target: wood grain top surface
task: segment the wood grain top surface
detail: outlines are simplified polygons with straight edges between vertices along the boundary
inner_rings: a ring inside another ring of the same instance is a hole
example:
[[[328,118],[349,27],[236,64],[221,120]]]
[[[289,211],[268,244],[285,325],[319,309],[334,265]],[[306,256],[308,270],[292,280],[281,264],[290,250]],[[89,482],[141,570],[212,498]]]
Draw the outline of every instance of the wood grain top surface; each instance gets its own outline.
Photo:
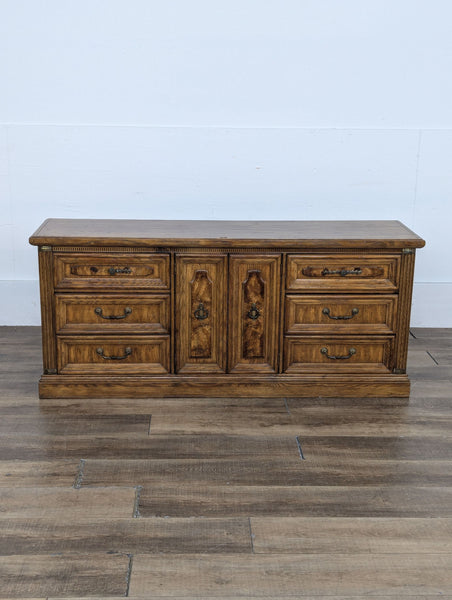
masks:
[[[355,248],[384,248],[423,247],[426,243],[418,236],[399,221],[280,221],[162,220],[47,219],[30,238],[30,243],[34,245],[147,246],[171,247],[178,246],[201,246],[224,247],[230,246],[257,247],[285,247],[318,248],[344,247]]]

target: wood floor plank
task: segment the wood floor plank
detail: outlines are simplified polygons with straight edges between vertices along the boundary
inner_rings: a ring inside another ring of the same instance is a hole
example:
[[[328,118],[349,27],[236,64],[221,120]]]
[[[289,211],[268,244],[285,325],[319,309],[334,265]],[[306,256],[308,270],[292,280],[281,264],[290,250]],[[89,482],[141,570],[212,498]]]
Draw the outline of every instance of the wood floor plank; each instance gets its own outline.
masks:
[[[13,519],[1,525],[0,548],[0,555],[18,554],[91,553],[120,553],[124,554],[147,553],[236,553],[250,553],[252,549],[248,518],[202,519],[186,519],[100,518],[94,519],[81,515],[76,518],[39,519]]]
[[[283,458],[275,459],[268,455],[263,455],[250,458],[239,458],[234,460],[220,459],[146,460],[104,460],[88,459],[84,469],[83,486],[92,486],[119,485],[123,486],[151,484],[155,486],[162,484],[178,484],[189,487],[194,484],[253,485],[302,485],[304,477],[303,466],[294,443],[293,448],[293,458]]]
[[[132,436],[119,430],[115,435],[94,435],[54,436],[31,434],[21,437],[15,434],[5,434],[0,437],[0,456],[5,460],[45,460],[55,458],[65,458],[134,459],[151,458],[155,459],[188,458],[230,458],[256,456],[290,457],[297,452],[297,444],[295,436],[252,436],[228,434],[220,435],[172,435]]]
[[[377,486],[252,486],[214,485],[208,486],[194,484],[190,486],[159,484],[155,486],[144,486],[140,498],[140,512],[143,517],[152,516],[192,517],[197,516],[211,517],[216,516],[273,516],[277,514],[281,516],[345,517],[452,517],[452,487],[438,487],[390,486],[382,488]]]
[[[132,488],[119,488],[111,486],[107,488],[85,489],[72,489],[45,487],[23,488],[16,487],[12,488],[0,488],[0,521],[4,519],[25,518],[40,518],[77,517],[81,515],[88,518],[103,517],[133,517],[136,491]]]
[[[23,598],[43,596],[47,598],[56,596],[99,595],[109,595],[124,596],[127,588],[127,575],[129,567],[129,558],[125,555],[100,555],[92,554],[84,556],[24,556],[18,555],[1,557],[0,564],[1,597]]]
[[[21,435],[61,435],[65,436],[95,434],[114,434],[118,432],[127,433],[131,435],[148,435],[150,420],[150,415],[101,415],[77,416],[32,414],[34,415],[2,415],[0,422],[0,435],[4,433]]]
[[[316,554],[328,553],[337,555],[346,554],[434,554],[441,553],[452,554],[452,519],[442,518],[433,519],[429,518],[343,518],[339,517],[318,519],[299,517],[251,517],[251,529],[253,537],[253,548],[255,553],[278,554],[282,553],[295,554],[299,553]]]
[[[362,594],[352,595],[320,595],[316,594],[314,595],[304,595],[302,600],[363,600]],[[188,596],[181,596],[153,595],[151,600],[168,600],[169,597],[172,600],[205,600],[213,597],[204,595]],[[269,595],[238,595],[234,594],[233,596],[215,596],[224,600],[269,600]],[[430,595],[425,595],[412,594],[404,596],[412,600],[437,600],[441,598],[448,600],[444,595],[438,596],[438,594]],[[117,600],[117,597],[108,597],[104,596],[100,597],[84,597],[73,598],[49,598],[40,600]],[[272,595],[270,600],[294,600],[299,596],[289,595]],[[378,600],[394,600],[394,595],[390,596],[377,594],[379,596],[367,595],[366,598],[378,598]],[[133,596],[128,596],[129,600],[136,600],[143,597]],[[37,600],[35,599],[27,599],[30,600]]]
[[[378,460],[415,461],[452,460],[452,439],[448,437],[391,437],[385,436],[377,437],[355,436],[337,436],[299,435],[298,440],[304,455],[306,459],[321,458],[335,460]]]
[[[341,407],[311,407],[295,408],[289,403],[290,414],[281,414],[270,416],[256,412],[240,410],[235,413],[220,413],[216,415],[208,409],[186,414],[182,413],[152,414],[151,433],[181,434],[185,433],[200,434],[207,432],[225,433],[233,431],[251,435],[261,435],[264,427],[265,435],[300,435],[304,434],[315,435],[354,435],[381,436],[382,434],[394,436],[442,436],[450,434],[452,430],[452,412],[447,410],[429,411],[409,407],[389,408],[384,411],[380,410],[378,406],[352,409]]]
[[[146,555],[135,555],[130,586],[130,595],[151,597],[165,591],[166,596],[191,595],[205,596],[211,598],[237,594],[250,595],[262,594],[271,597],[280,594],[290,594],[302,597],[309,595],[359,594],[363,597],[386,594],[398,598],[416,594],[420,591],[432,594],[452,594],[452,554],[420,555],[405,554],[391,555],[349,555],[339,556],[334,554],[316,555],[224,555],[211,556],[199,555],[172,557],[171,563],[161,557]]]
[[[286,415],[286,410],[283,398],[182,398],[133,398],[121,399],[117,398],[77,399],[40,399],[40,408],[43,413],[58,413],[67,415],[122,414],[188,414],[206,410],[212,415],[217,414],[237,414],[240,410],[247,414],[261,413],[269,418],[275,415]]]
[[[72,459],[67,460],[41,461],[40,462],[32,461],[15,460],[11,461],[4,460],[0,460],[0,487],[16,487],[63,486],[70,487],[74,482],[79,465],[79,461]]]
[[[421,486],[431,485],[438,486],[452,486],[452,469],[449,461],[360,460],[353,457],[346,459],[340,455],[324,458],[310,455],[307,459],[301,461],[297,450],[294,446],[293,457],[276,459],[264,455],[251,458],[239,458],[234,460],[220,459],[144,460],[107,460],[87,459],[84,471],[83,486],[103,486],[110,485],[133,486],[138,482],[142,485],[178,484],[182,486],[199,485],[228,485],[293,486],[349,485],[356,486],[408,485]]]

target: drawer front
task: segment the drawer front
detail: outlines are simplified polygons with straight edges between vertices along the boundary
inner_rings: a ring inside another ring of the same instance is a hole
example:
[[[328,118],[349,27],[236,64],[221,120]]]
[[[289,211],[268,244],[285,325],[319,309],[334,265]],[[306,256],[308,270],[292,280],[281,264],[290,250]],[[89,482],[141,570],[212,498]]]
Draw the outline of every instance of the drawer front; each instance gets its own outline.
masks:
[[[142,289],[169,289],[170,285],[169,268],[169,255],[163,254],[123,254],[118,252],[106,254],[93,253],[81,254],[55,253],[54,266],[55,288],[60,289],[115,289],[119,288]]]
[[[144,295],[137,297],[127,296],[56,294],[56,327],[57,333],[100,333],[137,333],[164,334],[169,332],[169,295]]]
[[[88,375],[108,373],[126,375],[147,375],[168,373],[170,368],[170,343],[169,336],[128,336],[112,338],[111,336],[58,336],[58,373],[63,374],[79,374]]]
[[[285,322],[285,333],[290,334],[317,333],[334,333],[389,334],[393,332],[397,303],[397,295],[356,296],[286,295]]]
[[[386,373],[392,371],[392,348],[393,338],[387,337],[345,336],[340,337],[328,336],[322,336],[303,337],[285,337],[284,358],[285,372],[292,373]]]
[[[400,255],[391,255],[365,256],[346,254],[339,255],[288,255],[287,260],[287,277],[286,286],[288,290],[313,291],[325,292],[334,291],[346,292],[357,291],[369,292],[396,291],[398,287],[400,264]]]

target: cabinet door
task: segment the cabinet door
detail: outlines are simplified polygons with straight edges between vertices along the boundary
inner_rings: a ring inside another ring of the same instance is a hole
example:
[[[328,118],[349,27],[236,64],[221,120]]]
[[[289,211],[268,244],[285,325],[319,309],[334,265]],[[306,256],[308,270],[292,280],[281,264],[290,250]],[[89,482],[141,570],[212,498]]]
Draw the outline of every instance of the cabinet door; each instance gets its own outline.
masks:
[[[187,255],[177,255],[176,260],[176,368],[179,373],[199,372],[210,373],[226,372],[226,342],[227,292],[226,286],[227,266],[227,255],[210,257]]]
[[[277,358],[279,322],[280,276],[281,255],[238,255],[230,257],[229,306],[229,323],[230,327],[229,344],[229,372],[277,372]]]

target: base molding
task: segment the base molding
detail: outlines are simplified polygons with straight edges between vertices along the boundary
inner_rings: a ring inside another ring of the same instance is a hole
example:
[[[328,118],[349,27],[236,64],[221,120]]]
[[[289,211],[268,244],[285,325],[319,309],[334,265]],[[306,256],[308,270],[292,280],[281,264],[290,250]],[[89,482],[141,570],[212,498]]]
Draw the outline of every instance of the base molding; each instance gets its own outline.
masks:
[[[410,392],[410,383],[407,376],[398,374],[376,375],[353,374],[347,375],[315,375],[291,376],[282,374],[269,376],[225,375],[208,376],[204,375],[127,376],[117,377],[108,376],[42,375],[39,384],[39,398],[117,398],[212,397],[343,397],[408,397]]]

